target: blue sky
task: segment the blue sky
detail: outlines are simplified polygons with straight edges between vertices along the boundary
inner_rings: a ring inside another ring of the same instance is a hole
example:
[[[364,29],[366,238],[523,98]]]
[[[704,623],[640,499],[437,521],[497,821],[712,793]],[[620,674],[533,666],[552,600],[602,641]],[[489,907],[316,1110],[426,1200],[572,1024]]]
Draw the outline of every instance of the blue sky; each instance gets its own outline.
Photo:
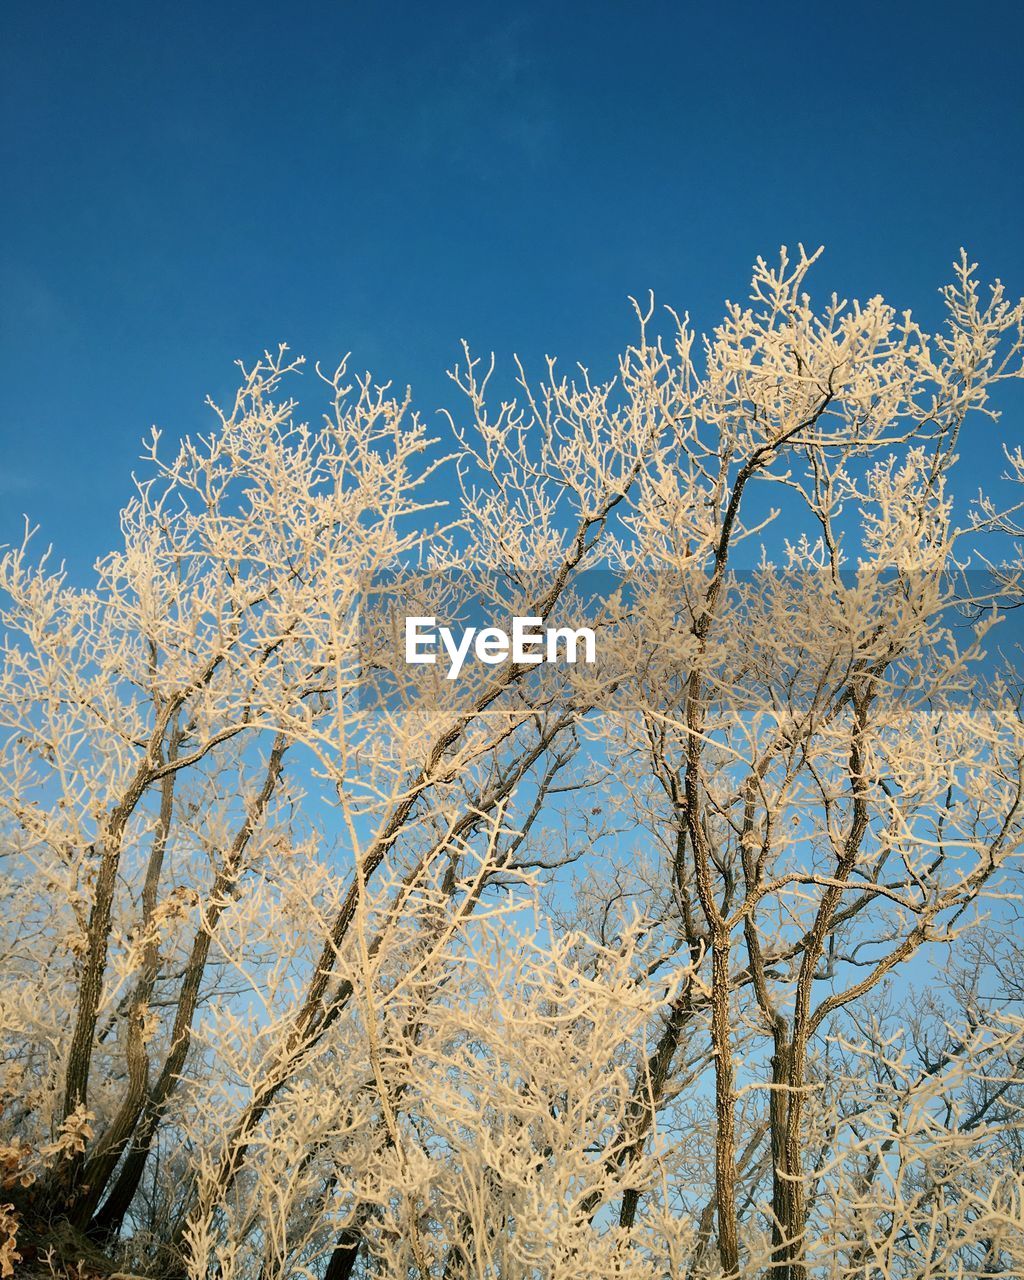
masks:
[[[398,3],[106,5],[7,0],[0,63],[3,99],[2,330],[0,393],[0,543],[16,539],[27,511],[78,577],[113,540],[141,437],[156,422],[170,437],[210,426],[203,396],[228,394],[235,360],[281,342],[326,362],[351,348],[355,364],[412,386],[424,410],[449,397],[443,371],[458,355],[458,340],[536,361],[548,350],[601,370],[633,333],[626,295],[649,290],[710,328],[725,296],[741,296],[753,257],[799,241],[829,249],[814,278],[816,293],[878,293],[935,318],[935,293],[960,245],[1018,294],[1024,291],[1021,221],[1024,16],[1018,4],[863,4],[826,10],[804,4]],[[979,479],[996,466],[995,433],[982,434],[969,462]],[[1002,429],[1019,440],[1019,418]]]

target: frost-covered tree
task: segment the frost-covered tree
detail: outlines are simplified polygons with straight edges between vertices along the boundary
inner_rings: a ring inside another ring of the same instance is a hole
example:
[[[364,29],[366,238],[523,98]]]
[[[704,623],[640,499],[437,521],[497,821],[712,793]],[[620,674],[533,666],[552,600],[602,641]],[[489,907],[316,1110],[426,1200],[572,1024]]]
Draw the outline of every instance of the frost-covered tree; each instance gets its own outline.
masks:
[[[408,398],[340,369],[322,378],[329,410],[311,427],[286,392],[301,368],[282,350],[244,371],[236,403],[166,457],[154,433],[117,548],[83,587],[26,544],[2,558],[4,652],[0,683],[3,849],[0,1271],[50,1264],[169,1277],[679,1277],[982,1277],[1024,1266],[1021,1130],[1024,1030],[1016,903],[1024,825],[1024,725],[1019,674],[1002,609],[1019,601],[1018,517],[994,496],[963,493],[957,463],[999,382],[1021,377],[1024,305],[981,290],[965,258],[945,294],[946,325],[931,334],[881,300],[813,306],[805,291],[812,256],[755,267],[752,296],[699,343],[686,318],[657,333],[653,310],[638,309],[639,337],[607,382],[549,369],[491,404],[495,371],[467,354],[451,376],[460,398],[439,438],[430,437]],[[404,657],[407,616],[467,625],[523,617],[595,631],[595,664],[468,661],[457,680]]]

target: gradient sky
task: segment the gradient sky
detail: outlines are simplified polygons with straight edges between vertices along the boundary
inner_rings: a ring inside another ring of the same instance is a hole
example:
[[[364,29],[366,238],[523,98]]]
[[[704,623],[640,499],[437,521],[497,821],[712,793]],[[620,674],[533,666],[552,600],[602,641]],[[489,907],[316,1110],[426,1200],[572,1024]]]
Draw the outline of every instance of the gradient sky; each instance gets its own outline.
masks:
[[[1016,294],[1024,292],[1021,226],[1024,13],[1020,4],[889,4],[489,3],[192,4],[6,2],[2,18],[2,376],[0,380],[0,543],[17,540],[27,511],[77,577],[112,543],[142,436],[157,422],[170,438],[211,425],[204,394],[228,396],[235,361],[282,342],[326,363],[351,348],[354,364],[413,387],[424,410],[449,397],[443,374],[466,336],[477,349],[538,359],[548,350],[601,371],[634,333],[626,297],[649,290],[711,328],[726,296],[743,296],[752,259],[785,243],[827,244],[814,292],[886,296],[935,320],[937,290],[961,244]],[[967,462],[980,479],[997,466],[996,434],[981,432]],[[1019,413],[1001,431],[1021,439]]]

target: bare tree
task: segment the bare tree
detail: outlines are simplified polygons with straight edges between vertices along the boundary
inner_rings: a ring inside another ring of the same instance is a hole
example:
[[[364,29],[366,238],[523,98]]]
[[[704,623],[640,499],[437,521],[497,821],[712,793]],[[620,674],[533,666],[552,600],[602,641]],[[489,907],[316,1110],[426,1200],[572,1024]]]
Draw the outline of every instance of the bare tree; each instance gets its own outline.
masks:
[[[155,433],[115,551],[83,589],[23,545],[2,560],[6,645],[0,682],[5,860],[0,1266],[77,1249],[151,1276],[494,1276],[925,1277],[1009,1274],[1023,1264],[1019,1109],[1024,1026],[1012,906],[1024,825],[1024,721],[1000,607],[1020,590],[1013,552],[980,576],[967,563],[1016,534],[1016,516],[985,495],[971,508],[955,484],[971,415],[991,414],[992,387],[1021,374],[1023,304],[982,294],[966,258],[945,294],[946,328],[931,334],[881,300],[814,309],[805,291],[813,255],[755,267],[752,296],[699,345],[687,319],[658,335],[652,309],[638,309],[640,335],[608,382],[548,372],[491,407],[493,370],[467,354],[452,376],[465,408],[449,415],[449,443],[429,437],[408,398],[339,370],[322,377],[330,407],[320,427],[307,426],[281,388],[300,371],[282,350],[244,372],[236,403],[165,462]],[[594,630],[597,662],[542,664],[505,652],[446,671],[405,661],[405,618],[476,624],[483,618]]]

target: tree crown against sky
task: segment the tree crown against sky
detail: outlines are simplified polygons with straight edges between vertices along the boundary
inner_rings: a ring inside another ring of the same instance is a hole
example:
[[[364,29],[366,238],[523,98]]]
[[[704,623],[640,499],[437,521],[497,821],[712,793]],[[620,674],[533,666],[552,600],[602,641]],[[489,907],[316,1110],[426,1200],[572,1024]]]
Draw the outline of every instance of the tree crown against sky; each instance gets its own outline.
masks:
[[[1019,138],[1024,96],[1017,58],[1024,13],[1008,0],[985,0],[966,20],[961,5],[921,0],[818,13],[801,4],[734,3],[727,11],[660,1],[629,11],[620,3],[481,5],[319,4],[295,21],[262,0],[145,11],[122,1],[73,9],[52,0],[8,0],[0,52],[0,149],[7,197],[0,208],[0,544],[19,540],[26,510],[61,547],[78,582],[118,536],[116,514],[130,485],[140,432],[155,421],[175,435],[205,431],[204,393],[231,398],[234,360],[283,341],[325,363],[352,348],[357,364],[414,386],[425,409],[444,402],[446,369],[463,335],[479,350],[520,351],[532,369],[551,351],[604,368],[633,335],[624,297],[654,288],[660,298],[685,302],[701,327],[714,323],[724,296],[743,296],[747,262],[780,242],[830,245],[815,288],[912,305],[927,328],[942,323],[934,286],[959,245],[1007,280],[1024,276],[1018,211],[1024,203]],[[984,484],[999,438],[976,424],[987,445],[960,460]]]
[[[467,353],[452,377],[464,401],[442,434],[428,430],[408,399],[339,368],[323,377],[326,417],[307,426],[287,394],[295,368],[283,349],[248,369],[208,435],[153,449],[122,517],[123,540],[79,587],[26,544],[2,559],[5,644],[0,690],[3,833],[3,1266],[66,1248],[153,1276],[636,1276],[913,1277],[1010,1273],[1024,1261],[1020,1116],[1024,1030],[1016,924],[1024,814],[1024,728],[1017,654],[999,642],[1002,611],[1019,602],[1018,512],[956,491],[963,457],[1002,382],[1021,377],[1023,307],[961,260],[945,293],[946,323],[929,332],[881,300],[811,304],[804,251],[756,266],[750,295],[705,339],[672,315],[666,334],[644,307],[614,380],[521,370],[517,399],[491,399],[489,364]],[[471,665],[457,681],[406,665],[395,632],[401,614],[463,618],[486,614],[589,624],[599,639],[594,666]],[[787,526],[755,573],[747,569],[778,508]],[[1010,483],[1024,479],[1024,459],[1007,438]],[[614,570],[613,590],[593,592],[593,566]],[[991,550],[985,574],[971,577],[967,557]]]

